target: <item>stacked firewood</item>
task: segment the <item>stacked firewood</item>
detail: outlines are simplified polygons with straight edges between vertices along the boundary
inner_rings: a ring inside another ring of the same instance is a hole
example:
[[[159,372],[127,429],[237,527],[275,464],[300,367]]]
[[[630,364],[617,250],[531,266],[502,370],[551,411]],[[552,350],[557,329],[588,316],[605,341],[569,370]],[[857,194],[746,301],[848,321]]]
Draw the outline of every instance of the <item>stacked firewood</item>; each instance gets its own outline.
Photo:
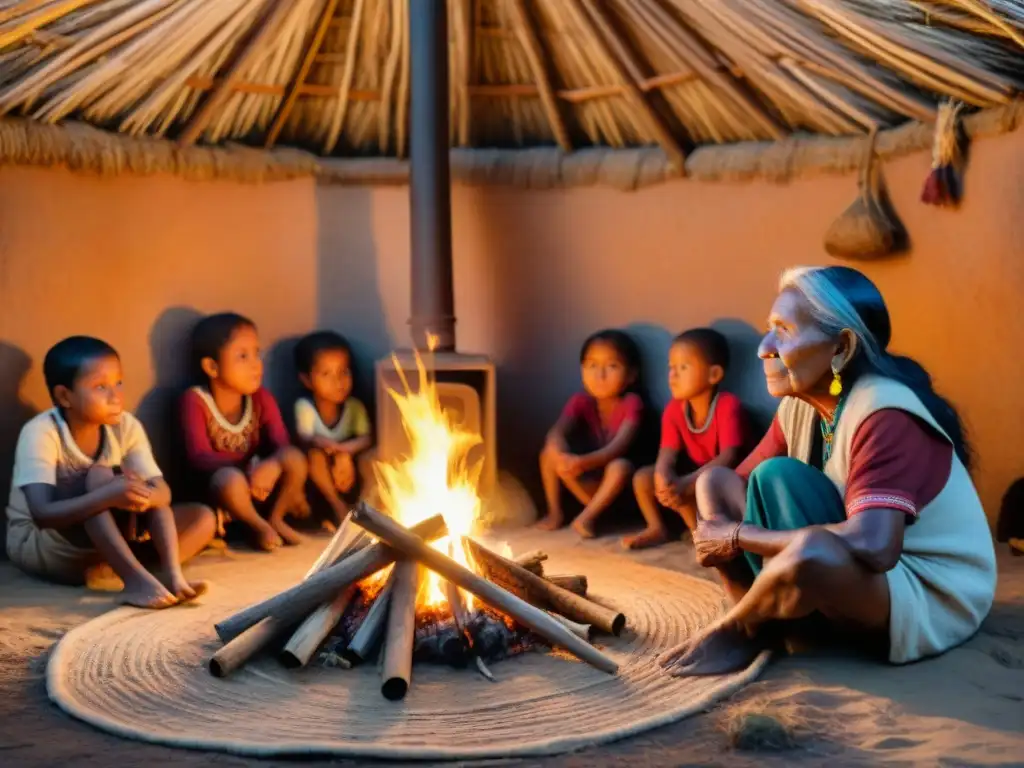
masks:
[[[626,622],[624,615],[587,598],[587,578],[581,575],[545,575],[546,554],[535,551],[512,561],[467,538],[462,541],[477,571],[470,570],[428,544],[449,534],[440,514],[409,529],[363,503],[356,507],[300,583],[221,621],[214,627],[223,644],[208,664],[212,675],[224,678],[262,652],[277,649],[279,660],[289,668],[305,667],[320,653],[327,666],[349,667],[372,659],[381,651],[381,692],[387,699],[402,699],[409,688],[413,659],[448,663],[455,668],[472,664],[489,679],[494,679],[485,662],[543,642],[561,649],[606,672],[616,674],[618,664],[589,643],[593,631],[619,635]],[[417,596],[425,567],[444,578],[447,609],[418,607]],[[461,591],[474,595],[481,607],[468,612]],[[385,582],[374,576],[393,564]]]

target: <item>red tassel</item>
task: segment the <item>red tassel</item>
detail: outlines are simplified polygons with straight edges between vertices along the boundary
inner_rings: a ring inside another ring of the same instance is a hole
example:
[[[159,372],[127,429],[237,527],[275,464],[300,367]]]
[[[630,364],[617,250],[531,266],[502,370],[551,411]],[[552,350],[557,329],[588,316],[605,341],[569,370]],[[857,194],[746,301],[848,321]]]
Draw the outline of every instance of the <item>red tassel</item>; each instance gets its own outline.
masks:
[[[921,198],[922,202],[932,205],[942,205],[945,192],[942,181],[940,168],[933,168],[927,178],[922,191]]]

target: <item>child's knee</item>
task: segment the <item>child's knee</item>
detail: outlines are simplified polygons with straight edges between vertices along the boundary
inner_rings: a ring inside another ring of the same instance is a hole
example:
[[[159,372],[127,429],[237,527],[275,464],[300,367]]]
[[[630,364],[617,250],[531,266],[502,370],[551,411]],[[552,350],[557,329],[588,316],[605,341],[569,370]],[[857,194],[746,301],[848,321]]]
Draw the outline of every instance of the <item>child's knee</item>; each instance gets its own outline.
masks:
[[[652,466],[647,466],[639,469],[634,473],[632,482],[634,490],[637,494],[654,494],[654,484],[655,468]]]
[[[319,448],[310,448],[306,454],[306,460],[310,469],[314,468],[329,467],[330,463],[326,452]]]
[[[613,478],[624,481],[630,478],[634,471],[633,465],[629,460],[622,458],[614,460],[608,464],[606,472]]]
[[[226,467],[218,470],[212,475],[210,482],[210,491],[218,500],[234,493],[249,493],[249,482],[244,472],[234,467]]]
[[[278,452],[277,457],[281,464],[283,473],[292,477],[299,476],[305,476],[308,468],[307,459],[305,454],[297,448],[293,446],[287,446]]]
[[[92,491],[106,485],[115,479],[115,475],[112,468],[95,464],[88,470],[86,477],[86,491]]]

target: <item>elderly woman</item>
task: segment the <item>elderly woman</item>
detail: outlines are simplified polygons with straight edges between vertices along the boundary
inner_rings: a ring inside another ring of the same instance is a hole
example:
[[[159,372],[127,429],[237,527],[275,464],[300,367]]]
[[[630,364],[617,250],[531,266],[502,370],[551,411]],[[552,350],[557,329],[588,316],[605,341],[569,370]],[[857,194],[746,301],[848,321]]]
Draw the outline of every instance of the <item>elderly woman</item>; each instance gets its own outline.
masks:
[[[858,633],[884,650],[892,663],[905,663],[944,652],[972,636],[993,604],[996,577],[994,548],[986,518],[968,472],[969,453],[957,412],[933,390],[929,375],[913,361],[887,353],[891,332],[889,315],[879,290],[861,273],[845,267],[795,269],[784,274],[759,351],[770,393],[782,401],[767,436],[735,472],[719,467],[701,476],[695,489],[700,519],[694,538],[699,563],[718,568],[734,606],[703,634],[664,654],[660,662],[675,676],[717,674],[741,668],[794,620],[815,615],[847,634]]]

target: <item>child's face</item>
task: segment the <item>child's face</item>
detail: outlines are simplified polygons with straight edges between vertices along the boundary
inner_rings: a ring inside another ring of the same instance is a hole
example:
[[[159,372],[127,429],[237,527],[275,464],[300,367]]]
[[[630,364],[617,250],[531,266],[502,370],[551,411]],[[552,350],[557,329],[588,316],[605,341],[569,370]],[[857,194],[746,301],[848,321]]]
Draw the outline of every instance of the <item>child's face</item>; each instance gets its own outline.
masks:
[[[122,370],[120,360],[115,356],[107,356],[89,361],[82,368],[72,388],[56,387],[54,393],[58,403],[68,412],[76,418],[86,423],[113,425],[117,424],[123,411]]]
[[[216,379],[220,384],[243,395],[251,395],[258,391],[262,384],[263,364],[258,335],[254,327],[242,326],[235,331],[228,342],[221,350],[219,359],[213,369],[214,373],[210,377]]]
[[[668,365],[668,383],[673,398],[677,400],[689,400],[701,394],[720,383],[723,373],[721,366],[709,365],[700,350],[693,345],[683,342],[677,342],[670,347]]]
[[[602,342],[595,342],[588,348],[581,366],[581,371],[584,388],[589,394],[598,399],[606,399],[620,396],[631,383],[633,375],[617,351],[612,345]]]
[[[310,372],[302,376],[302,381],[317,399],[336,404],[341,404],[348,398],[352,390],[352,376],[349,356],[344,350],[326,350],[317,354]]]

